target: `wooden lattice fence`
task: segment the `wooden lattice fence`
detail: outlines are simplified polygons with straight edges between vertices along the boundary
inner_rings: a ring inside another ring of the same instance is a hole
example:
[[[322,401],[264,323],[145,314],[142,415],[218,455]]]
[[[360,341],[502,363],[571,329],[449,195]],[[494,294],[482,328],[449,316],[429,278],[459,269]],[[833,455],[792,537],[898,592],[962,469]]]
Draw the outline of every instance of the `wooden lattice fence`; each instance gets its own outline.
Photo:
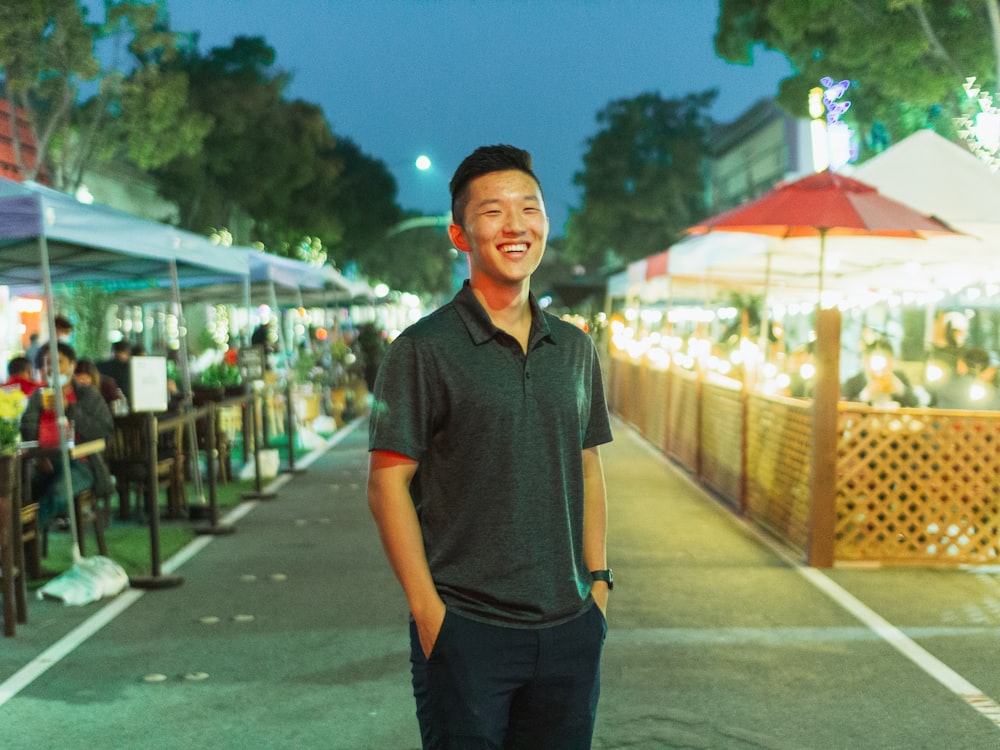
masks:
[[[1000,556],[1000,413],[908,409],[885,411],[842,401],[838,404],[832,545],[834,563],[930,564],[995,564]],[[811,401],[747,394],[713,382],[699,382],[696,374],[676,369],[664,372],[622,359],[612,360],[608,400],[613,410],[640,429],[644,437],[734,508],[743,492],[743,514],[809,558],[816,533],[830,540],[830,530],[810,529],[814,522],[812,469],[813,413]],[[741,398],[746,398],[746,415],[742,415]]]
[[[1000,524],[1000,415],[987,412],[952,412],[924,410],[879,411],[853,406],[842,409],[839,420],[836,545],[835,558],[841,561],[877,560],[886,563],[991,563],[997,561]]]
[[[796,549],[804,553],[808,546],[811,488],[810,443],[812,419],[808,403],[798,400],[752,395],[748,398],[747,417],[747,460],[746,515],[757,524],[767,529]]]
[[[736,511],[740,509],[742,490],[742,443],[744,435],[742,397],[739,387],[714,383],[705,383],[703,387],[700,480]]]

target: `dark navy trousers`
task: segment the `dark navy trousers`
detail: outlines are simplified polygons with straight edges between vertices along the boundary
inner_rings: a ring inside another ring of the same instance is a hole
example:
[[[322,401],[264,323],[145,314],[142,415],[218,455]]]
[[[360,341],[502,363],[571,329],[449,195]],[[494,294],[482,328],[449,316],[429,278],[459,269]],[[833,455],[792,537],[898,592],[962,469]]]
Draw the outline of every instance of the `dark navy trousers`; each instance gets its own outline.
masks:
[[[415,624],[411,623],[411,659],[414,691],[424,750],[589,750],[600,689],[600,658],[608,625],[596,604],[581,615],[564,624],[538,629],[518,629],[477,622],[448,611],[429,659],[423,656]]]

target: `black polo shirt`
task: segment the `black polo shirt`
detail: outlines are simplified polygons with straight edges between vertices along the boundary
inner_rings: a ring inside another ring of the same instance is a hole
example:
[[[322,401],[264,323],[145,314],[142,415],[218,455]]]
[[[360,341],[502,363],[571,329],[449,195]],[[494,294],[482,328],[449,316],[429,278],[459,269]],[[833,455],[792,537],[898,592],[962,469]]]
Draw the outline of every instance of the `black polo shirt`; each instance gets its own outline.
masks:
[[[597,352],[590,338],[576,327],[542,311],[531,297],[532,323],[527,355],[513,337],[494,326],[467,283],[452,301],[404,331],[390,347],[378,373],[368,448],[400,453],[420,462],[410,489],[419,518],[431,572],[438,591],[449,608],[474,619],[519,627],[540,627],[569,620],[589,606],[590,575],[583,558],[583,450],[612,440]]]

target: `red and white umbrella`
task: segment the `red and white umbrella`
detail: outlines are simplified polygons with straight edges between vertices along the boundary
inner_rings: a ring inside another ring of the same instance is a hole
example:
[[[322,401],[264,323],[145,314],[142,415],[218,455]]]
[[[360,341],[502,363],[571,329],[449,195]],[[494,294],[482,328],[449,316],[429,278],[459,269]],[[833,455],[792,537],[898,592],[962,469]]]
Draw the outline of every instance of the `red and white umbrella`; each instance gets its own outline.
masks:
[[[819,238],[813,250],[818,254],[819,289],[823,290],[826,247],[828,237],[926,239],[937,236],[960,234],[942,222],[883,195],[875,187],[837,173],[821,172],[792,182],[779,184],[761,197],[719,214],[689,228],[687,234],[700,235],[715,232],[734,232],[782,239],[782,243],[769,243],[769,262],[780,272],[782,262],[786,260],[787,271],[800,276],[811,255],[809,244],[797,240],[812,237]],[[877,248],[858,242],[848,270],[862,275],[882,263],[900,264],[923,257],[912,243],[880,243]]]

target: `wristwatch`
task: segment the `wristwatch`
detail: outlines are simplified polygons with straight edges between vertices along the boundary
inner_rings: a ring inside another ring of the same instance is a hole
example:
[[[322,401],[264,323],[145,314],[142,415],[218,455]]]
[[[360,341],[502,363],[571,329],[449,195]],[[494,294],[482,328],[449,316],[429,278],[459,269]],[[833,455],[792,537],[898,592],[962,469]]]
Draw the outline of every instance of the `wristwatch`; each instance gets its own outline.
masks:
[[[608,568],[609,569],[601,570],[591,571],[591,576],[594,581],[606,581],[609,591],[614,589],[614,581],[612,569]]]

